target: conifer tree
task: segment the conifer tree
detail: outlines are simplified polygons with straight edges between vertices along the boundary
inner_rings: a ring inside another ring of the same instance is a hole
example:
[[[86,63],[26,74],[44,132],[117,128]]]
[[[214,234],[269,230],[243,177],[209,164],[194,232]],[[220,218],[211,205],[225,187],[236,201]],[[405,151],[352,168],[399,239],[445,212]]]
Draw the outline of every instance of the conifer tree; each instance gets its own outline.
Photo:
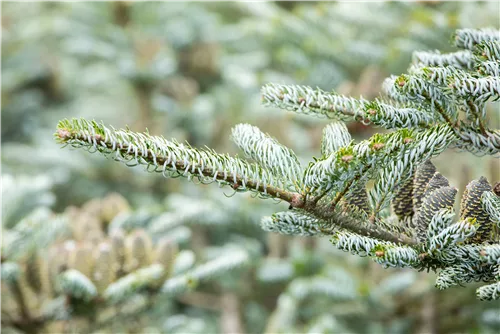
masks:
[[[462,195],[460,212],[456,214],[452,209],[458,192],[433,166],[431,159],[448,149],[462,150],[466,154],[500,156],[500,131],[489,122],[489,113],[499,113],[490,103],[500,100],[500,32],[492,29],[460,29],[453,35],[453,44],[461,50],[452,53],[416,52],[406,74],[388,77],[383,86],[383,95],[372,100],[358,99],[305,86],[269,84],[262,88],[263,103],[299,113],[320,116],[330,120],[323,133],[320,156],[303,167],[293,151],[252,125],[242,124],[234,126],[231,137],[248,159],[218,153],[209,148],[194,148],[188,144],[126,129],[118,130],[98,122],[79,119],[60,121],[55,137],[59,143],[101,153],[129,166],[144,165],[148,171],[160,172],[166,177],[182,176],[190,180],[230,187],[236,192],[250,191],[260,198],[271,198],[288,202],[290,209],[262,219],[261,225],[265,230],[294,235],[327,236],[337,248],[362,256],[368,256],[385,267],[409,267],[419,270],[439,270],[436,286],[441,289],[476,281],[487,282],[476,293],[480,300],[500,299],[500,249],[498,234],[500,226],[500,200],[498,187],[484,178],[471,181]],[[388,130],[356,143],[352,139],[345,126],[345,121],[358,121]]]

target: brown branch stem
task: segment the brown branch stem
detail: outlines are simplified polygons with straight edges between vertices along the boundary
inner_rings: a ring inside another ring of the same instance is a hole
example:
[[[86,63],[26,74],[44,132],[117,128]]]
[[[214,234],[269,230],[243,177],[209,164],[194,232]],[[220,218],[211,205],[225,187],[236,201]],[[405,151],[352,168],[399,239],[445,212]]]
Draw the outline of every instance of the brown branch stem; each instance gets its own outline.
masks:
[[[461,126],[458,124],[458,120],[455,124],[452,121],[446,113],[443,108],[437,101],[433,101],[434,104],[438,112],[453,130],[456,135],[460,140],[471,144],[474,146],[478,145],[471,140],[468,140],[464,138],[460,134],[461,130]],[[485,137],[490,137],[491,134],[488,131],[484,125],[484,124],[480,118],[477,118],[479,125],[481,134]],[[471,101],[468,101],[469,107],[472,108],[470,102]],[[425,95],[423,96],[428,99],[429,99],[429,97]]]
[[[483,136],[487,137],[488,135],[483,120],[477,113],[477,107],[472,101],[468,100],[467,103],[468,106],[471,112],[474,116],[477,121],[481,132]]]
[[[386,241],[413,246],[417,245],[419,243],[414,239],[402,234],[397,234],[386,230],[375,224],[367,225],[353,217],[334,212],[329,209],[325,210],[319,208],[311,212],[316,216],[324,220],[332,225],[343,228],[363,236],[371,237]],[[322,229],[322,232],[328,234],[332,234],[333,230]]]

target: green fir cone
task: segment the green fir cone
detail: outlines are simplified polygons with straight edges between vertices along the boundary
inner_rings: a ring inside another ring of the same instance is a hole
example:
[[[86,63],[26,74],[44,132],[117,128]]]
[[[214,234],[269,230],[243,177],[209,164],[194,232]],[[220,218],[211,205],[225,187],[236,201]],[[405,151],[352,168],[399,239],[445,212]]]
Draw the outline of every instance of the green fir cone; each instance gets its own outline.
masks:
[[[112,221],[113,218],[117,215],[124,212],[129,212],[131,209],[129,204],[123,196],[118,193],[109,194],[102,200],[103,202],[100,218],[103,222],[103,223],[107,224]]]
[[[422,203],[420,209],[417,213],[416,217],[416,221],[417,235],[419,242],[425,242],[427,235],[428,226],[431,221],[433,217],[439,210],[447,208],[452,208],[454,204],[457,189],[453,187],[443,187],[435,190],[423,198]]]
[[[405,221],[412,218],[414,214],[413,207],[413,193],[414,179],[410,178],[400,186],[397,192],[395,197],[392,202],[393,211],[396,214],[400,221]]]
[[[356,206],[361,210],[369,214],[370,210],[368,202],[368,197],[365,186],[364,184],[358,184],[353,191],[347,200],[348,203]]]
[[[422,202],[423,196],[424,198],[425,189],[427,185],[435,173],[436,172],[436,168],[429,159],[418,167],[415,174],[413,186],[413,206],[414,212],[418,212],[420,206]]]
[[[114,267],[117,278],[122,277],[125,273],[125,258],[126,254],[125,245],[125,236],[123,230],[117,229],[119,230],[114,230],[110,233],[111,241],[111,245],[114,259],[115,267]]]
[[[174,263],[178,253],[178,247],[174,240],[169,237],[163,237],[158,243],[155,248],[154,255],[154,263],[160,263],[164,268],[164,279],[170,276],[173,268]]]
[[[68,264],[69,268],[77,270],[85,276],[90,277],[92,273],[94,264],[93,255],[93,248],[90,243],[86,242],[78,243],[74,249],[70,252],[69,256],[69,260]]]
[[[491,191],[493,189],[485,177],[481,177],[480,179],[471,181],[467,186],[464,192],[461,203],[460,214],[461,219],[471,218],[475,218],[478,224],[478,228],[476,234],[469,242],[472,243],[480,243],[491,240],[492,223],[487,212],[483,209],[481,201],[482,194],[487,191]]]
[[[72,226],[74,238],[79,241],[87,240],[104,237],[102,229],[101,223],[98,217],[85,211],[81,210],[78,217],[74,220],[72,220]]]
[[[427,185],[424,192],[424,197],[425,197],[437,189],[450,186],[448,179],[438,172],[436,172],[431,179]]]
[[[113,253],[113,249],[110,243],[104,242],[99,245],[95,259],[95,264],[92,276],[92,280],[96,287],[99,294],[103,292],[115,279],[117,262],[116,264],[116,258]]]
[[[126,247],[126,272],[132,272],[140,268],[145,267],[151,264],[152,256],[153,252],[152,241],[147,232],[141,229],[134,231],[132,235],[127,238]]]

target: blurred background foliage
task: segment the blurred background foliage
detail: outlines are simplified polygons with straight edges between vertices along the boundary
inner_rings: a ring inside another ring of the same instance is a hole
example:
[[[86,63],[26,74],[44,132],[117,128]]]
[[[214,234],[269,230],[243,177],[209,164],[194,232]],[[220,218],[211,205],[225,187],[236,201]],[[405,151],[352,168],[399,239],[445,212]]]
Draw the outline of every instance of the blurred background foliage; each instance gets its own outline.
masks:
[[[285,206],[239,194],[231,198],[228,190],[199,186],[146,173],[140,168],[127,168],[97,156],[58,148],[52,137],[58,119],[84,117],[113,125],[187,141],[196,147],[206,145],[221,152],[238,153],[228,139],[231,127],[243,121],[258,126],[306,158],[318,155],[321,131],[326,122],[260,106],[260,86],[269,82],[305,84],[358,97],[374,98],[387,75],[404,73],[415,50],[451,50],[449,39],[455,28],[499,27],[499,2],[446,2],[420,1],[408,3],[290,2],[261,3],[207,2],[2,3],[2,321],[4,332],[195,333],[219,332],[278,333],[494,333],[500,329],[500,307],[475,300],[474,286],[438,291],[432,286],[436,275],[381,268],[376,264],[336,251],[327,240],[284,237],[263,232],[258,225],[261,217]],[[88,304],[74,297],[69,298],[60,277],[73,268],[91,278],[99,294],[119,277],[160,262],[170,274],[180,274],[234,248],[242,249],[250,258],[240,270],[229,272],[175,294],[160,293],[155,286],[134,290],[116,305]],[[499,161],[448,151],[434,163],[461,190],[472,179],[484,174],[492,181],[500,181]],[[123,262],[107,280],[102,279],[103,256],[119,234],[126,244]],[[355,139],[365,138],[376,130],[359,124],[348,124]],[[165,242],[177,250],[173,255],[161,253]],[[140,256],[134,253],[135,241],[144,246]],[[492,113],[495,121],[500,122],[500,113]]]

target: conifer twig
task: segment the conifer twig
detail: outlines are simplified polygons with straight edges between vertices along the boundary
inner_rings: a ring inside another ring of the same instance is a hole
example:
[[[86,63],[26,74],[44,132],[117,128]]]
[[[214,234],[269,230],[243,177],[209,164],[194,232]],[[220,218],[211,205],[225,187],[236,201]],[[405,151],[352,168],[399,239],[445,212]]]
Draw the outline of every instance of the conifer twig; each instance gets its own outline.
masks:
[[[116,153],[118,158],[137,159],[137,163],[152,166],[155,170],[165,172],[165,169],[172,170],[184,176],[188,173],[203,178],[203,182],[207,182],[207,177],[213,179],[208,181],[220,181],[228,184],[236,190],[242,190],[249,189],[268,196],[284,200],[297,207],[303,206],[301,196],[297,193],[291,192],[274,185],[251,178],[251,173],[265,172],[257,166],[235,158],[218,154],[209,150],[198,150],[173,142],[169,142],[163,138],[149,136],[149,134],[136,134],[128,130],[118,130],[115,137],[104,135],[112,132],[102,125],[84,120],[62,121],[55,136],[60,143],[78,146],[86,146],[90,149],[95,149],[107,154]],[[185,159],[177,160],[171,158],[177,154]],[[235,169],[241,170],[239,174]]]

